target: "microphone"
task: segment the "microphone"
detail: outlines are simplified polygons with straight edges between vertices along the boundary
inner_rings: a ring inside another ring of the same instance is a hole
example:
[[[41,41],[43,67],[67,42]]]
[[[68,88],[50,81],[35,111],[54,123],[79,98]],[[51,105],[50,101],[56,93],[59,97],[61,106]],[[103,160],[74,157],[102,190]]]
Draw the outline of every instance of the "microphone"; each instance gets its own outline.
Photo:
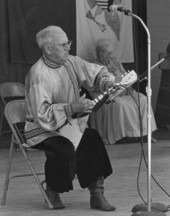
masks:
[[[113,5],[110,5],[109,10],[112,12],[116,12],[114,11],[118,10],[116,9],[122,5],[111,4]]]
[[[130,10],[123,7],[118,7],[117,10],[121,12],[124,12],[126,16],[127,15],[131,15],[131,11]]]
[[[109,8],[110,11],[113,12],[117,11],[122,12],[126,15],[130,15],[129,16],[132,14],[130,10],[125,8],[121,5],[112,4]]]

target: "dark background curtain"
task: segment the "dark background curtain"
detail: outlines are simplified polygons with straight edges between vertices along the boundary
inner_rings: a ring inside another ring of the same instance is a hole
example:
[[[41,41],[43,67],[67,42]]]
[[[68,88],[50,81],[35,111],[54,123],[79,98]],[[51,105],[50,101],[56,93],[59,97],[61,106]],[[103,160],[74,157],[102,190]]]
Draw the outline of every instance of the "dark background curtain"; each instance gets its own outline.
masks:
[[[135,68],[137,73],[140,74],[144,73],[147,69],[147,36],[145,30],[139,21],[135,19],[133,19],[133,28],[134,44],[135,62]],[[132,12],[140,17],[144,22],[147,26],[147,7],[146,0],[139,1],[133,0],[132,1]],[[146,89],[147,81],[142,81],[139,86],[139,89],[142,93],[146,94]]]
[[[157,100],[155,112],[155,116],[158,128],[162,128],[168,130],[170,130],[170,99],[169,101],[170,95],[170,58],[168,58],[165,62],[159,65],[159,68],[162,70],[160,84]],[[166,49],[166,53],[170,53],[170,43],[169,43]],[[162,59],[164,57],[165,53],[160,53],[159,58],[160,59]]]
[[[31,64],[35,62],[41,55],[36,43],[35,38],[36,33],[40,30],[50,25],[54,25],[59,26],[66,32],[70,40],[76,41],[76,11],[75,0],[30,0],[8,0],[8,12],[10,44],[10,51],[11,63],[24,63]],[[75,42],[73,45],[71,52],[75,55]]]
[[[35,34],[39,30],[47,25],[53,25],[55,24],[61,26],[66,32],[70,40],[73,40],[71,54],[76,54],[76,11],[75,0],[0,0],[0,83],[10,81],[20,82],[24,83],[25,77],[30,67],[34,60],[34,58],[37,59],[40,53],[35,43]],[[51,17],[52,13],[54,17],[53,21]],[[54,2],[54,9],[52,2]],[[23,10],[18,11],[19,8]],[[13,20],[11,19],[13,16]]]

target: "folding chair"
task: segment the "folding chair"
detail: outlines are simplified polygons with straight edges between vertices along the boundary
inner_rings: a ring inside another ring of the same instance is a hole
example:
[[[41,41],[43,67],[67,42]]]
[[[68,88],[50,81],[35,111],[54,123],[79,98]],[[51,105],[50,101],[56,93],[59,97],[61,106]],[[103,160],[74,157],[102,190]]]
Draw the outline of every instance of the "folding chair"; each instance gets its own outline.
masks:
[[[3,135],[1,134],[5,133],[12,132],[7,124],[4,114],[4,110],[5,106],[8,102],[12,100],[23,99],[25,98],[25,88],[24,84],[23,84],[19,82],[5,82],[0,84],[0,97],[2,102],[3,108],[3,110],[1,114],[0,125],[0,135]],[[11,142],[15,142],[13,134],[12,133]],[[3,126],[6,126],[6,129],[4,130],[3,131]]]
[[[17,142],[30,169],[31,173],[31,174],[18,175],[12,176],[10,179],[10,172],[14,147],[14,142],[11,142],[8,161],[7,165],[5,181],[3,195],[1,205],[5,205],[6,204],[6,200],[7,192],[10,180],[17,177],[30,176],[34,175],[35,180],[39,187],[44,197],[46,202],[48,205],[49,209],[53,209],[54,207],[47,196],[45,191],[38,177],[38,175],[42,175],[44,173],[36,173],[35,170],[32,165],[27,152],[25,149],[25,147],[29,148],[28,147],[19,128],[18,129],[18,124],[23,123],[24,123],[26,119],[25,110],[25,101],[23,100],[15,100],[8,102],[6,106],[5,107],[5,116],[14,136],[14,137]]]

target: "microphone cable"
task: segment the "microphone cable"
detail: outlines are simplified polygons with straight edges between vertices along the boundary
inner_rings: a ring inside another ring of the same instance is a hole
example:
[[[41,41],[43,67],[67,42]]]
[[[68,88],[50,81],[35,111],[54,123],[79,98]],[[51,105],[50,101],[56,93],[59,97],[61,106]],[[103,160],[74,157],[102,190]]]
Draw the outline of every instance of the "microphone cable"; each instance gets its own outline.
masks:
[[[123,86],[125,85],[121,85],[119,86],[124,87],[135,103],[137,107],[139,115],[140,129],[141,141],[140,139],[141,149],[141,153],[139,163],[137,177],[137,190],[140,197],[142,201],[146,204],[148,203],[144,200],[144,199],[141,193],[139,185],[140,174],[142,162],[144,160],[145,165],[148,170],[148,165],[145,154],[143,143],[143,127],[142,118],[140,110],[140,95],[138,90],[137,94],[138,92],[138,104],[135,98],[131,93],[128,88],[129,87]],[[159,188],[169,197],[170,197],[170,195],[160,184],[152,174],[151,172],[151,176],[154,181]],[[153,207],[151,207],[156,209],[158,210],[160,209]],[[170,208],[170,204],[169,206],[166,207]]]

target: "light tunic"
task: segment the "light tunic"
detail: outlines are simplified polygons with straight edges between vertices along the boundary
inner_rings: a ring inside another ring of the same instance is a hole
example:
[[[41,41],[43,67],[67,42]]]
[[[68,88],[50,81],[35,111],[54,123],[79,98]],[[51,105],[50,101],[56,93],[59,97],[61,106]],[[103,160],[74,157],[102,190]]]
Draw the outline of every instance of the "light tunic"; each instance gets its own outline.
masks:
[[[108,104],[104,104],[97,112],[90,115],[89,123],[91,128],[98,130],[105,144],[115,144],[119,140],[125,137],[140,137],[143,134],[143,136],[147,135],[147,97],[141,93],[138,94],[134,89],[130,88],[131,96],[127,91],[122,95],[115,98],[113,103]],[[115,82],[120,82],[120,76],[126,72],[121,63],[119,63],[116,59],[112,59],[107,67],[108,67],[110,73],[114,74],[115,78]],[[155,131],[157,129],[152,109],[151,110],[151,131]],[[142,133],[141,135],[141,130],[139,116],[139,110],[136,104],[140,105],[140,110],[142,121]],[[90,93],[94,98],[98,95],[95,93]],[[134,101],[135,98],[136,103]],[[132,99],[131,94],[133,97]]]
[[[96,64],[92,64],[85,61],[78,57],[75,57],[70,55],[69,58],[65,64],[58,68],[53,69],[47,66],[41,58],[32,66],[26,78],[25,85],[26,91],[26,95],[25,99],[26,103],[26,116],[27,120],[25,126],[25,135],[28,145],[32,146],[39,143],[45,139],[52,136],[56,136],[60,135],[58,129],[65,124],[68,119],[65,112],[64,106],[76,100],[79,96],[79,91],[81,86],[85,88],[90,91],[95,90],[99,90],[98,87],[94,87],[96,82],[96,78],[99,73],[108,74],[107,68]],[[82,123],[86,128],[86,119],[81,118],[78,122],[80,128]]]

